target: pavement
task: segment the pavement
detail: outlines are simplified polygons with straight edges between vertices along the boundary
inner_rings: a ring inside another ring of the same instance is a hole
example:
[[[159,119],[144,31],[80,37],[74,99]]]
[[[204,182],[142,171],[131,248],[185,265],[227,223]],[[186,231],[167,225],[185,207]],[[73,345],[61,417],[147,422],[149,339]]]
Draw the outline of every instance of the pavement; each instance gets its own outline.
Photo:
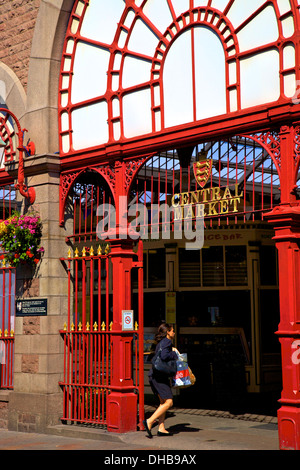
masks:
[[[123,456],[143,456],[139,463],[155,464],[155,455],[171,455],[180,454],[182,460],[174,463],[195,463],[187,459],[199,457],[199,451],[275,451],[279,450],[277,418],[273,416],[257,415],[253,414],[233,415],[226,411],[173,408],[168,413],[165,424],[167,429],[172,432],[173,436],[163,437],[157,436],[157,427],[153,427],[153,439],[148,438],[145,431],[137,431],[124,434],[110,433],[103,429],[90,426],[72,425],[59,425],[48,428],[47,434],[25,433],[0,430],[0,450],[13,451],[19,450],[36,451],[57,451],[61,450],[82,451],[102,451],[101,456],[104,463],[117,464],[125,463],[118,460],[113,463],[113,459],[119,459]],[[152,413],[154,409],[152,406],[145,406],[145,417]],[[1,462],[6,454],[1,453]],[[147,462],[151,455],[153,461]],[[169,463],[165,461],[157,463]]]

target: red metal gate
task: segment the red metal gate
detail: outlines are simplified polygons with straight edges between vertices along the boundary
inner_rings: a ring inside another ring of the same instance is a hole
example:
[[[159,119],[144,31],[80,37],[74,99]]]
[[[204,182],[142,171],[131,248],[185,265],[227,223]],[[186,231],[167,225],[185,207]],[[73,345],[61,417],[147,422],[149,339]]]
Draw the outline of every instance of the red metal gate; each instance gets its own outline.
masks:
[[[0,269],[0,389],[13,389],[14,354],[14,329],[15,307],[15,268],[11,267],[6,267],[4,263]]]
[[[82,247],[80,253],[76,248],[73,255],[69,250],[68,258],[62,259],[68,273],[68,318],[61,333],[64,341],[64,375],[63,380],[60,384],[63,390],[64,399],[62,420],[68,422],[87,423],[108,426],[108,398],[111,392],[121,389],[114,385],[112,378],[113,372],[113,365],[117,359],[114,355],[114,337],[126,337],[131,348],[132,361],[129,361],[127,373],[131,379],[129,384],[121,388],[138,395],[138,420],[137,424],[142,425],[144,414],[143,369],[143,301],[142,282],[143,278],[142,257],[142,244],[136,255],[138,261],[133,263],[133,268],[137,268],[139,272],[138,276],[141,287],[139,297],[139,312],[135,319],[133,331],[125,331],[113,327],[112,298],[112,265],[110,247],[107,245],[101,249],[100,245],[94,253],[93,247]]]

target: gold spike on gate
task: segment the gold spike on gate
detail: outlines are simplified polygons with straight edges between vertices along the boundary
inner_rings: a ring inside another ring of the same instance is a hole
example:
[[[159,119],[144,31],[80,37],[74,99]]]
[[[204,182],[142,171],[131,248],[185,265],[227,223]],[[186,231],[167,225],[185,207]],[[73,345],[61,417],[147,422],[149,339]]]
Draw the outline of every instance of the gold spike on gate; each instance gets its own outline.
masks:
[[[100,245],[99,245],[97,250],[97,254],[98,256],[102,254],[102,250]]]
[[[90,251],[90,256],[94,256],[94,251],[93,246],[91,246]]]
[[[2,330],[0,328],[0,338],[2,335]]]
[[[72,321],[71,327],[71,331],[74,331],[75,330],[75,326],[73,322]]]
[[[105,331],[106,326],[104,320],[101,325],[101,330],[104,331]]]
[[[14,335],[14,330],[12,328],[10,335],[12,338]]]
[[[78,249],[76,246],[75,253],[75,257],[78,257],[79,253]]]
[[[69,248],[68,253],[68,258],[71,258],[71,248]]]
[[[67,325],[68,324],[64,323],[64,328],[63,326],[64,331],[67,331]]]
[[[88,321],[86,324],[86,330],[89,331],[90,329],[90,325]]]
[[[96,330],[97,332],[98,327],[97,322],[94,322],[93,328],[95,332]]]
[[[107,243],[105,250],[105,254],[108,254],[109,253],[109,249],[110,249],[109,245]]]
[[[113,322],[111,321],[109,326],[109,330],[112,331]]]
[[[7,337],[8,336],[8,332],[7,328],[4,332],[4,337]]]
[[[78,325],[78,330],[81,331],[82,329],[82,324],[80,321]]]
[[[139,322],[135,321],[135,331],[139,330],[138,329],[138,323]]]
[[[83,247],[82,252],[82,256],[85,257],[86,255],[86,249],[87,248]]]

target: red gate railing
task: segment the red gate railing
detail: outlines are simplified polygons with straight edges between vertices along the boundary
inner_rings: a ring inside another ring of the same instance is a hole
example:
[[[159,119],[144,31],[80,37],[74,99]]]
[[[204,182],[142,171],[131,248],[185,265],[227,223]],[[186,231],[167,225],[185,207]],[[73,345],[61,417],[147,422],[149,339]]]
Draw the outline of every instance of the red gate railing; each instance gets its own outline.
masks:
[[[111,382],[113,358],[113,336],[122,334],[122,331],[112,330],[112,311],[111,266],[110,257],[107,251],[103,254],[100,247],[95,255],[92,248],[83,247],[81,254],[76,248],[74,257],[70,252],[68,258],[62,259],[68,273],[68,318],[61,333],[64,343],[64,375],[60,385],[63,391],[63,411],[62,422],[90,423],[107,426],[107,397],[113,389]],[[140,341],[142,337],[142,330],[135,321],[135,330],[127,334],[132,334],[132,345],[133,389],[138,394],[142,391],[139,403],[140,424],[143,417],[143,371],[139,367]]]
[[[14,329],[15,307],[15,268],[3,266],[0,267],[0,389],[13,389],[14,356]]]

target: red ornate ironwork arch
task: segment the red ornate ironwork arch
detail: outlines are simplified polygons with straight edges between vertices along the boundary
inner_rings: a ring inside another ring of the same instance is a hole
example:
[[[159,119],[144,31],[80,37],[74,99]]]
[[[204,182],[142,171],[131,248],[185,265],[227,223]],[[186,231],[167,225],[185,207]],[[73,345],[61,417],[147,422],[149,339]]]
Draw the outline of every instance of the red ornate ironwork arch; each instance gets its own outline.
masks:
[[[62,173],[60,179],[60,226],[64,226],[65,216],[65,212],[67,200],[70,193],[75,184],[80,178],[82,175],[94,172],[102,177],[105,182],[110,190],[111,194],[114,199],[115,195],[115,187],[114,168],[108,165],[96,167],[89,167],[82,169],[69,172]]]

